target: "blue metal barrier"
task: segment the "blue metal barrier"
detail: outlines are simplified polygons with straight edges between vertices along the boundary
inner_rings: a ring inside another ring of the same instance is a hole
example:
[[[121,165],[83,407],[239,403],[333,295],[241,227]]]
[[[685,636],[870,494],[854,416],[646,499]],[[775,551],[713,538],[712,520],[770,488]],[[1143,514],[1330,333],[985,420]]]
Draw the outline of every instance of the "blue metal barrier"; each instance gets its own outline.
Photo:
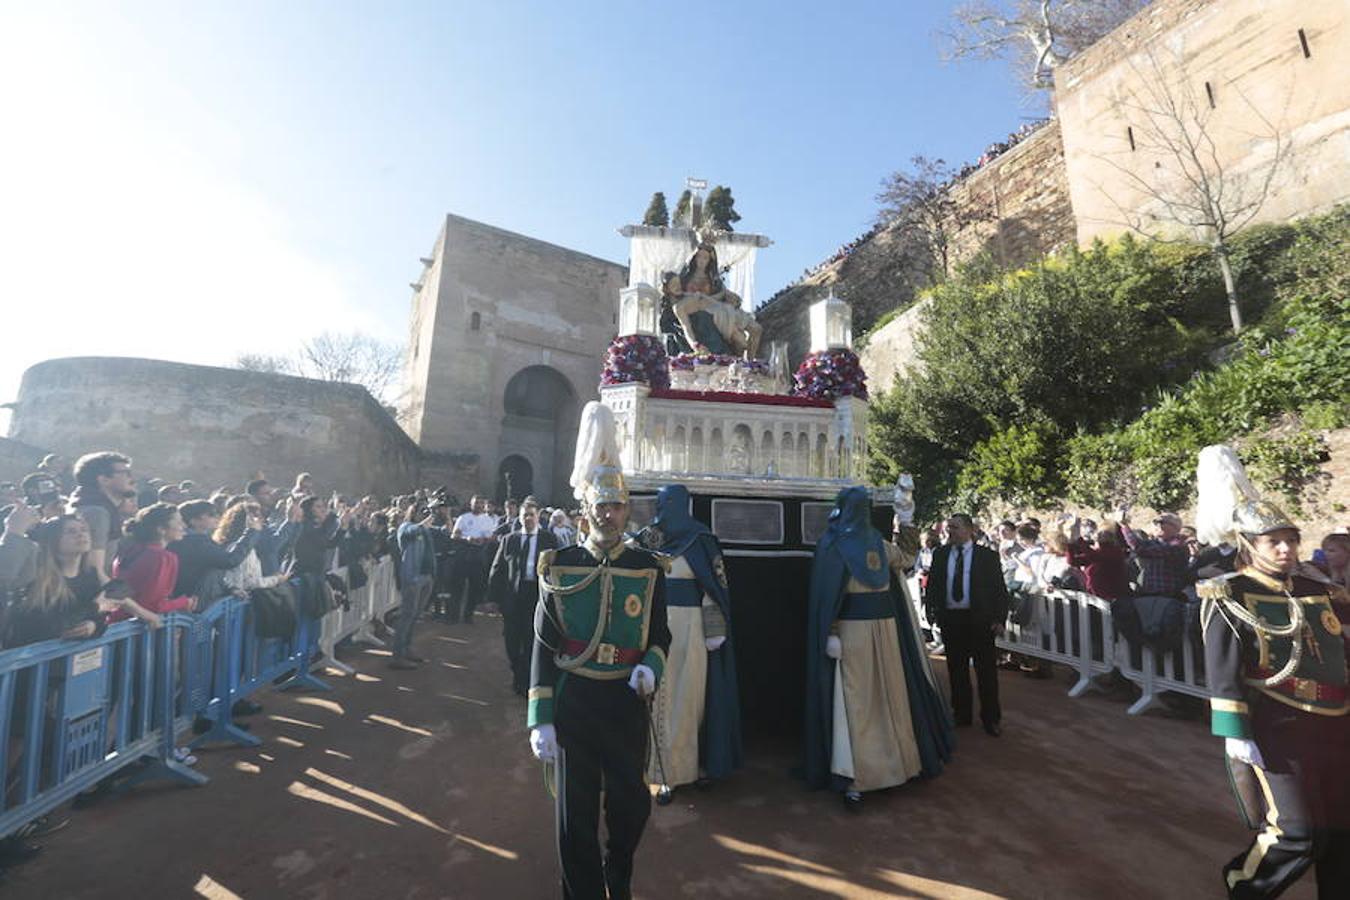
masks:
[[[203,716],[211,725],[191,746],[222,740],[251,747],[261,740],[232,724],[232,707],[261,688],[332,690],[309,670],[317,655],[321,622],[299,614],[293,634],[283,638],[258,638],[250,601],[228,596],[198,615],[175,613],[163,617],[164,626],[153,631],[137,620],[112,624],[101,637],[78,641],[53,640],[0,652],[0,834],[1,838],[124,770],[130,775],[118,784],[122,790],[153,778],[169,778],[192,786],[206,783],[206,776],[176,761],[177,738]]]
[[[331,686],[310,673],[310,665],[318,649],[319,622],[299,615],[294,633],[286,638],[261,638],[257,636],[251,602],[231,597],[216,603],[206,615],[221,610],[211,627],[212,639],[201,638],[203,656],[209,645],[213,660],[210,670],[211,700],[199,708],[199,713],[211,722],[210,728],[191,742],[192,747],[218,742],[231,742],[244,746],[257,746],[261,740],[236,726],[231,720],[234,703],[269,685],[285,690],[294,689],[331,690]]]
[[[167,616],[164,627],[152,633],[140,622],[115,623],[100,637],[78,642],[48,641],[0,653],[0,771],[7,775],[0,796],[0,836],[6,835],[129,766],[140,765],[135,780],[167,776],[192,784],[205,784],[206,777],[173,760],[175,724],[169,717],[175,701],[174,666],[160,664],[175,657],[184,616]]]

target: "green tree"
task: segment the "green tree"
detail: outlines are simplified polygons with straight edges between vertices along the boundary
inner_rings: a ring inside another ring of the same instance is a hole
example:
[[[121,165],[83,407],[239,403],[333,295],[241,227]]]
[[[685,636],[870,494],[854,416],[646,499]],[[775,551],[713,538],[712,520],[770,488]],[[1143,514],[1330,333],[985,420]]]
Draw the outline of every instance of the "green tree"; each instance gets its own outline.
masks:
[[[665,196],[663,192],[655,192],[643,217],[642,224],[649,226],[667,226],[671,224]]]
[[[704,219],[718,229],[725,231],[733,231],[735,222],[739,221],[741,217],[734,209],[735,201],[730,188],[720,185],[713,188],[709,193],[704,204]]]
[[[691,225],[690,218],[692,207],[692,192],[686,188],[681,194],[677,201],[675,212],[672,220],[675,225]]]
[[[1083,428],[1098,430],[1137,415],[1142,398],[1180,380],[1200,363],[1202,345],[1179,321],[1186,305],[1176,289],[1176,261],[1152,245],[1126,238],[1110,245],[1099,242],[1086,250],[1075,249],[1018,272],[998,274],[987,259],[958,269],[953,278],[931,290],[916,343],[917,364],[874,408],[871,443],[882,458],[947,492],[978,500],[1028,501],[1056,488],[1055,454],[1062,453],[1062,437]],[[975,470],[959,479],[955,471],[973,463]],[[1011,456],[1006,467],[995,463],[999,456]]]

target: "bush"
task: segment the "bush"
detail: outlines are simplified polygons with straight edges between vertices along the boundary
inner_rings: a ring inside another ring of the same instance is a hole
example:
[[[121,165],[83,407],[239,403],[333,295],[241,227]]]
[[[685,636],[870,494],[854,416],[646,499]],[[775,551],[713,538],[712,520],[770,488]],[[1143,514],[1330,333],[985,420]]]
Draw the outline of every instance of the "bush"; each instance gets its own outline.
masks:
[[[1306,427],[1287,434],[1258,437],[1245,442],[1241,449],[1241,454],[1254,481],[1265,488],[1279,493],[1297,509],[1302,491],[1319,473],[1321,464],[1328,457],[1326,443],[1320,434]]]
[[[1077,505],[1101,509],[1113,508],[1135,497],[1138,491],[1129,464],[1128,448],[1118,432],[1098,435],[1081,432],[1066,442],[1062,460],[1063,476],[1066,486],[1066,497]]]
[[[975,508],[984,508],[997,500],[1015,506],[1039,506],[1048,502],[1063,489],[1058,464],[1060,435],[1056,426],[1048,422],[1034,422],[1026,425],[1013,424],[975,445],[966,464],[959,472],[956,485],[957,491],[970,497]]]

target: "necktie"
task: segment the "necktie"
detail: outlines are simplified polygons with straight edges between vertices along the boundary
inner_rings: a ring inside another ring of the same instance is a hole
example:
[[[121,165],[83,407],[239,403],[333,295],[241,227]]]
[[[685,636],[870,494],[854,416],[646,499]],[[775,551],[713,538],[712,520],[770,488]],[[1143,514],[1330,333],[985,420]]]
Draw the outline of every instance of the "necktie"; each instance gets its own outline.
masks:
[[[525,576],[525,580],[530,581],[535,580],[535,550],[536,533],[527,534],[527,561]]]
[[[963,546],[956,547],[956,559],[954,571],[952,590],[952,600],[956,603],[960,603],[964,601],[965,597],[964,585],[963,556]]]

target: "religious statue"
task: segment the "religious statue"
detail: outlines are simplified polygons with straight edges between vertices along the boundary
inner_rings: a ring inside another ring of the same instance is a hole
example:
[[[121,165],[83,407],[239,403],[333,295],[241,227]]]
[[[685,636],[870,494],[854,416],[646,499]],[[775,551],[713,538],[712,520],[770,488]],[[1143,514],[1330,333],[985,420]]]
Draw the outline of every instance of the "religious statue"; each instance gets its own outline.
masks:
[[[724,287],[718,265],[716,251],[711,241],[704,238],[680,273],[667,273],[663,279],[663,329],[678,323],[679,333],[675,335],[692,350],[757,357],[762,328],[753,315],[741,308],[741,298]]]

